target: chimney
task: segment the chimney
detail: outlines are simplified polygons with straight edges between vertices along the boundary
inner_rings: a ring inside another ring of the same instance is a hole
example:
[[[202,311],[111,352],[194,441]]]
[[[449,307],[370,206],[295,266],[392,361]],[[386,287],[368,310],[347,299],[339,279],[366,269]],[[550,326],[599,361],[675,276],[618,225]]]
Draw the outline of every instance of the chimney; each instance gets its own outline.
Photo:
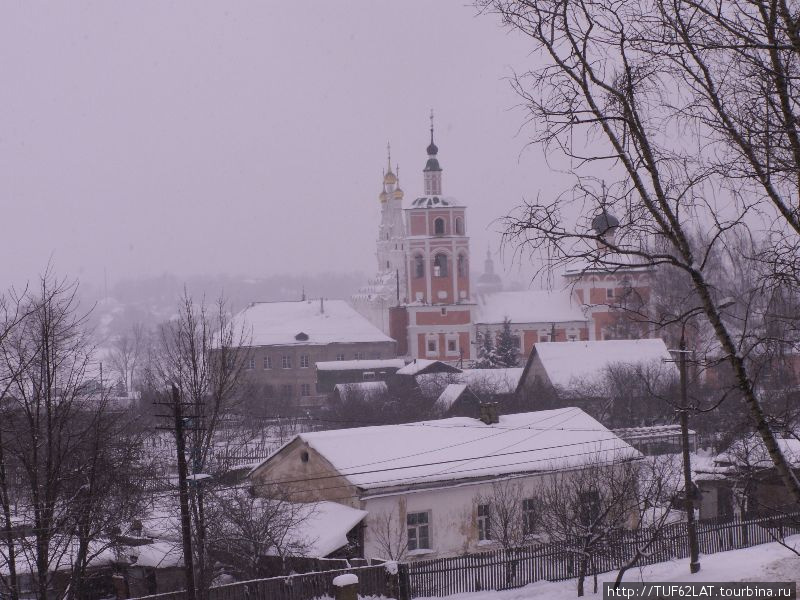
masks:
[[[499,424],[498,403],[496,402],[480,402],[479,406],[480,412],[479,420],[481,420],[485,425]]]
[[[321,296],[320,298],[320,313],[323,314],[324,314],[324,300]]]

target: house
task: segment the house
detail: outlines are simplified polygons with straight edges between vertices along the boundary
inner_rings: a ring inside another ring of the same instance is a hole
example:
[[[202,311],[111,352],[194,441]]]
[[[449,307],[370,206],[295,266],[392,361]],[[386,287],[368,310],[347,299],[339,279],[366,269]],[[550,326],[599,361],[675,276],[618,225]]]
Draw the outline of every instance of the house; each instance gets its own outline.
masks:
[[[677,382],[677,369],[663,339],[646,339],[540,343],[534,347],[520,377],[517,391],[518,401],[537,407],[560,406],[565,404],[581,406],[603,422],[618,427],[639,426],[657,421],[669,412],[667,403],[653,397],[652,390],[658,390],[665,396]]]
[[[368,381],[385,381],[406,365],[404,359],[395,359],[357,360],[327,361],[316,362],[317,380],[316,385],[318,393],[324,394],[332,392],[335,385]]]
[[[676,454],[681,453],[682,449],[681,429],[679,425],[664,425],[624,428],[617,428],[612,430],[615,434],[645,455],[652,456],[667,454]],[[695,453],[697,449],[697,435],[695,431],[688,430],[690,452]]]
[[[733,442],[727,450],[712,458],[711,464],[695,468],[695,481],[701,493],[700,518],[746,517],[768,515],[794,505],[793,499],[781,480],[761,438],[755,433]],[[796,475],[800,476],[800,439],[779,436],[776,441],[784,457]]]
[[[525,410],[526,406],[517,402],[516,392],[523,368],[500,368],[496,369],[465,369],[450,373],[425,373],[415,378],[420,394],[435,402],[434,407],[437,414],[449,416],[470,416],[478,413],[478,405],[482,402],[497,402],[500,413],[510,413]]]
[[[250,472],[250,480],[256,494],[278,482],[299,502],[333,501],[367,513],[363,531],[364,558],[392,558],[401,554],[408,558],[451,556],[493,545],[485,526],[490,507],[478,501],[491,492],[493,483],[513,479],[520,487],[524,511],[535,511],[534,497],[554,471],[575,471],[597,460],[607,463],[641,458],[641,454],[578,407],[505,415],[484,421],[466,416],[423,422],[304,433],[298,435]]]
[[[280,401],[283,407],[316,408],[323,404],[327,397],[317,389],[317,372],[315,367],[318,362],[395,358],[396,354],[396,343],[359,314],[343,300],[321,300],[315,301],[305,300],[290,302],[266,302],[254,303],[236,315],[231,322],[232,331],[242,332],[248,341],[244,372],[245,380],[254,387],[256,393],[262,395],[264,404]]]

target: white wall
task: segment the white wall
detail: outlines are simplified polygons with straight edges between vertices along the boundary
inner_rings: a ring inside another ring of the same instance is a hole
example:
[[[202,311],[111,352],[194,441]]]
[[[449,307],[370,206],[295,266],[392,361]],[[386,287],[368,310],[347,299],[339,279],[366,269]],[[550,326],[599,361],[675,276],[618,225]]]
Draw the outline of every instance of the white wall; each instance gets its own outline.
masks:
[[[369,512],[365,534],[365,557],[387,558],[379,539],[385,529],[385,517],[392,514],[394,535],[405,537],[406,513],[430,511],[429,523],[432,552],[415,554],[416,558],[430,558],[453,555],[496,547],[491,543],[479,543],[477,525],[477,498],[491,496],[492,490],[491,482],[405,493],[401,495],[370,498],[363,500],[362,508]],[[513,478],[513,484],[521,484],[524,497],[534,497],[545,482],[545,475]]]

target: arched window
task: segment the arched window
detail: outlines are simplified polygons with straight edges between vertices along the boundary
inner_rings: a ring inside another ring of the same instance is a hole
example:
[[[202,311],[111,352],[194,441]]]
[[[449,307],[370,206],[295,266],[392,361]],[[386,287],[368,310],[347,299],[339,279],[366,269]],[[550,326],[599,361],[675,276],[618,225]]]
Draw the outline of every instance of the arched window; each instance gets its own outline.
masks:
[[[441,253],[435,255],[434,264],[433,271],[434,269],[434,276],[441,277],[445,277],[448,275],[447,256]]]
[[[417,254],[414,258],[414,272],[416,278],[421,278],[425,276],[425,271],[424,260],[421,254]]]
[[[455,227],[456,235],[464,235],[464,225],[463,220],[461,217],[457,217],[455,221]]]
[[[458,276],[461,278],[466,278],[468,270],[466,256],[463,254],[458,254],[457,265]]]
[[[445,222],[443,218],[439,217],[434,220],[434,235],[444,235],[445,231]]]

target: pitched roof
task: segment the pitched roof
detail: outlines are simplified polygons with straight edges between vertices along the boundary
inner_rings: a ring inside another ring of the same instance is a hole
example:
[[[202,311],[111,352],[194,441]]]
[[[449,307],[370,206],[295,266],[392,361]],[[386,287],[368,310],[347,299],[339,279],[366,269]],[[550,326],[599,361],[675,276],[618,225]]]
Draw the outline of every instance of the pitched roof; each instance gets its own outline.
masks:
[[[436,401],[434,407],[443,413],[448,411],[460,396],[464,393],[467,388],[466,384],[451,383],[444,389]]]
[[[465,369],[460,372],[426,373],[419,375],[417,379],[421,392],[427,397],[438,397],[448,384],[466,384],[474,390],[495,394],[513,394],[517,387],[524,369],[518,366],[513,368],[483,369]]]
[[[322,345],[338,343],[375,342],[393,342],[391,338],[386,335],[342,300],[309,301],[304,301],[255,303],[237,314],[232,320],[233,331],[243,330],[245,335],[251,337],[251,346],[286,345]]]
[[[547,290],[526,290],[522,291],[508,291],[489,293],[478,296],[477,300],[478,306],[476,324],[490,324],[501,323],[507,318],[513,323],[570,322],[587,320],[577,301],[573,299],[570,290],[551,291]]]
[[[368,381],[366,382],[361,382],[338,384],[334,385],[334,390],[344,402],[351,398],[370,400],[388,394],[388,387],[385,381]]]
[[[355,360],[341,361],[323,361],[315,363],[318,371],[364,370],[369,370],[386,369],[390,368],[399,369],[405,366],[405,361],[401,358],[396,359]]]
[[[419,484],[433,484],[455,480],[578,467],[594,460],[608,461],[641,457],[638,452],[597,421],[578,408],[568,408],[499,416],[499,424],[487,425],[476,419],[460,417],[406,424],[377,426],[304,433],[297,436],[324,457],[349,482],[365,491]]]
[[[642,365],[663,365],[668,369],[676,369],[674,364],[662,362],[672,358],[661,338],[652,339],[563,342],[552,342],[536,344],[525,369],[538,357],[551,383],[555,386],[568,388],[577,383],[600,377],[608,367],[619,364]]]
[[[438,360],[430,360],[417,358],[397,371],[396,374],[401,375],[409,375],[413,376],[425,373],[439,373],[443,372],[452,373],[459,373],[460,369]]]

